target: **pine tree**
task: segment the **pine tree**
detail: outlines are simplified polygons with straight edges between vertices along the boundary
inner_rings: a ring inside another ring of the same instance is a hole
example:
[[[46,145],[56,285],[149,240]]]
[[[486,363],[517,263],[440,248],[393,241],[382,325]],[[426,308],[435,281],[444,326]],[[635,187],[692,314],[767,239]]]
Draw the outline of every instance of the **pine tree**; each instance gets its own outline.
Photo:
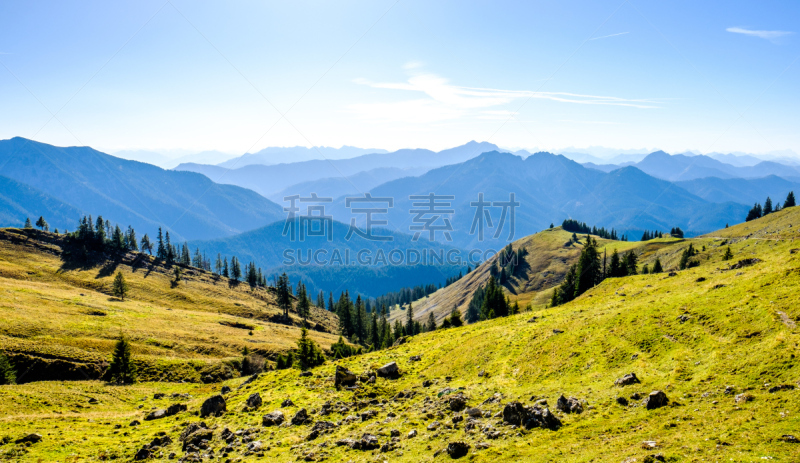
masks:
[[[227,258],[226,256],[224,259],[222,274],[225,278],[229,278],[230,276]]]
[[[793,191],[792,191],[790,192],[789,192],[783,206],[784,209],[788,207],[793,207],[796,205],[795,198]]]
[[[608,276],[613,277],[618,277],[625,276],[626,272],[624,272],[623,267],[617,249],[614,249],[610,261],[608,272]]]
[[[279,308],[283,311],[283,316],[287,321],[289,318],[289,311],[291,308],[291,297],[289,289],[289,280],[285,272],[278,278],[276,290],[277,302]],[[227,273],[227,260],[226,258],[224,272]]]
[[[156,255],[157,259],[162,260],[166,260],[167,254],[166,248],[164,244],[161,226],[158,230],[157,241],[157,251]]]
[[[765,216],[773,212],[773,208],[772,201],[770,197],[767,197],[764,204],[763,211],[763,215]]]
[[[433,312],[432,310],[430,313],[429,311],[429,316],[425,327],[425,331],[428,332],[435,331],[437,326]]]
[[[112,294],[121,300],[124,300],[125,295],[128,293],[128,286],[121,271],[118,271],[114,279],[112,286]]]
[[[602,278],[602,272],[600,266],[599,254],[597,250],[597,242],[589,235],[586,236],[586,244],[581,252],[576,271],[577,280],[575,289],[576,293],[576,297],[580,295],[600,282]]]
[[[204,259],[199,249],[199,247],[197,247],[194,255],[192,259],[192,266],[196,267],[197,268],[203,268],[204,266]]]
[[[575,290],[577,278],[576,271],[577,267],[574,263],[568,271],[562,284],[554,290],[551,300],[551,306],[555,307],[570,301],[575,298]],[[612,256],[612,263],[613,261],[613,254]]]
[[[297,313],[304,321],[307,320],[310,314],[310,306],[308,297],[306,291],[305,287],[302,283],[298,283],[298,292]]]
[[[139,244],[138,246],[135,230],[130,226],[128,226],[127,235],[127,239],[128,249],[135,251],[139,251]]]
[[[760,204],[756,203],[753,208],[749,210],[748,215],[747,215],[745,220],[748,221],[754,220],[762,217],[762,208]]]
[[[36,222],[36,226],[40,228],[42,230],[44,230],[47,223],[41,215],[38,220]]]
[[[109,369],[109,374],[112,381],[121,384],[130,384],[136,382],[136,368],[133,363],[130,343],[125,337],[121,337],[116,344],[115,349],[112,355],[112,360]]]
[[[414,332],[413,309],[412,303],[409,303],[409,306],[406,312],[406,324],[405,328],[407,335],[411,336],[415,334]]]
[[[461,313],[460,313],[455,305],[454,305],[449,318],[450,321],[450,325],[454,327],[459,327],[463,326],[463,321],[461,317]]]
[[[242,275],[242,273],[239,261],[237,257],[233,256],[231,259],[231,276],[234,281],[239,281]]]
[[[354,309],[353,331],[359,342],[363,345],[366,341],[366,316],[365,305],[360,295],[358,294]]]
[[[152,255],[152,250],[153,246],[147,234],[146,234],[142,237],[141,242],[141,248],[142,252],[148,252],[148,254]]]
[[[331,292],[330,294],[329,292],[329,297],[328,301],[327,310],[330,312],[334,312],[335,310],[333,299],[333,292]]]
[[[662,265],[659,258],[656,258],[656,260],[653,266],[651,273],[655,274],[656,273],[662,273],[663,271]]]
[[[32,229],[33,227],[31,223],[30,218],[26,218],[26,220],[24,226],[25,229]]]
[[[256,287],[259,281],[258,276],[254,262],[249,262],[247,269],[247,278],[248,284],[252,287]]]
[[[625,254],[625,258],[624,267],[627,275],[637,275],[638,273],[637,268],[637,264],[638,258],[632,249]]]
[[[733,254],[731,250],[730,246],[728,246],[725,253],[723,257],[723,260],[727,261],[733,258]]]
[[[176,266],[173,267],[174,281],[176,285],[181,281],[182,274],[181,269],[181,267],[177,266]]]
[[[167,265],[171,265],[174,261],[175,257],[175,252],[170,242],[170,236],[168,230],[165,234],[165,242],[166,254],[165,259]]]
[[[296,356],[301,370],[307,370],[316,366],[321,365],[325,362],[325,357],[318,345],[308,336],[308,331],[305,327],[301,329],[301,336],[297,343],[297,352]]]
[[[182,248],[180,258],[180,263],[186,266],[191,266],[191,260],[190,253],[187,242],[184,242]]]
[[[8,385],[16,383],[16,373],[14,368],[7,356],[2,352],[0,352],[0,385]]]
[[[371,320],[369,334],[370,336],[369,343],[372,347],[374,351],[380,348],[381,340],[381,331],[378,322],[378,317],[377,313],[373,311],[371,315]]]
[[[222,260],[221,255],[222,254],[218,253],[215,263],[215,267],[216,273],[217,275],[221,275],[222,271]]]

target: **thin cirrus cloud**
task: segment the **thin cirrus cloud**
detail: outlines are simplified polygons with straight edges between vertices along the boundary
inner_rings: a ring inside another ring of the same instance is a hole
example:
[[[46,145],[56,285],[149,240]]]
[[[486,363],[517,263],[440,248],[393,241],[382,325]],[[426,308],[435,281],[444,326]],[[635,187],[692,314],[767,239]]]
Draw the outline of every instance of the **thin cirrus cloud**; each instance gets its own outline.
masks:
[[[651,109],[658,108],[658,101],[653,99],[635,99],[565,92],[550,92],[469,87],[452,85],[448,79],[432,74],[417,74],[410,77],[404,82],[374,82],[363,78],[355,79],[354,83],[377,89],[395,90],[425,94],[425,98],[417,98],[403,101],[351,104],[348,109],[368,118],[414,121],[423,123],[453,119],[469,115],[481,118],[493,118],[502,117],[507,111],[491,109],[523,99],[543,99],[568,104],[619,106],[643,109]]]
[[[617,33],[589,39],[590,40],[597,40],[607,38],[624,35],[629,34],[629,32],[620,32],[622,33]]]
[[[736,27],[730,27],[725,30],[728,32],[756,37],[772,41],[793,34],[793,32],[787,31],[781,31],[777,30],[773,31],[765,30],[753,30],[744,28]]]

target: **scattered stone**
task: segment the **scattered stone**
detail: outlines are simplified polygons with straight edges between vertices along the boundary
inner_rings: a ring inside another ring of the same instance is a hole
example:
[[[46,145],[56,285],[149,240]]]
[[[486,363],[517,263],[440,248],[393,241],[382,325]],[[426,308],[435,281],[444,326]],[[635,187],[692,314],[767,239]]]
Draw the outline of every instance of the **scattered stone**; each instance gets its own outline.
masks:
[[[166,415],[168,416],[172,416],[177,414],[181,412],[187,411],[188,409],[187,405],[179,403],[176,403],[169,406],[166,411]]]
[[[134,457],[134,460],[137,461],[144,460],[152,458],[152,453],[148,447],[149,446],[145,445],[139,450],[137,452]]]
[[[634,392],[630,397],[633,400],[638,400],[642,399],[643,395],[642,394],[638,392]]]
[[[623,397],[617,397],[616,400],[617,403],[623,406],[628,406],[629,403],[627,399]]]
[[[413,429],[407,434],[407,438],[412,438],[416,436],[417,436],[417,431]]]
[[[313,373],[310,371],[304,371],[299,374],[299,377],[309,377],[313,376]]]
[[[221,392],[219,393],[223,394],[223,395],[231,392],[231,388],[228,386],[226,385],[221,388]]]
[[[556,405],[556,409],[563,412],[568,413],[576,413],[578,414],[583,412],[583,407],[579,400],[573,397],[568,399],[561,395],[557,401]]]
[[[94,405],[94,404],[98,404],[100,402],[97,399],[92,397],[93,398],[89,398],[88,403]]]
[[[645,463],[667,462],[666,461],[665,457],[661,454],[652,454],[644,457],[642,461],[644,463]]]
[[[200,414],[201,418],[209,416],[219,416],[227,411],[226,402],[222,395],[215,395],[204,401],[201,407]]]
[[[153,399],[156,400],[161,399],[166,395],[163,393],[156,393],[153,395]]]
[[[485,371],[484,370],[481,370],[480,372],[479,370],[478,377],[483,377],[485,375]]]
[[[246,447],[245,455],[248,455],[261,452],[263,451],[263,444],[260,440],[256,440],[256,441],[249,442]]]
[[[634,373],[629,373],[631,374],[627,374],[615,381],[615,385],[621,387],[633,384],[636,384],[641,382]]]
[[[380,446],[377,437],[371,434],[364,433],[360,440],[355,440],[350,438],[346,438],[336,441],[336,446],[347,446],[355,450],[371,450],[378,449]]]
[[[696,279],[696,282],[702,282],[706,281],[706,278],[701,276]]]
[[[459,412],[463,410],[466,406],[467,401],[467,397],[462,393],[458,393],[449,397],[447,401],[448,402],[448,406],[451,410],[455,412]]]
[[[359,415],[361,419],[362,422],[373,418],[379,414],[376,410],[366,410],[368,411],[361,412]]]
[[[458,441],[456,442],[452,442],[448,444],[446,451],[451,458],[455,459],[463,457],[467,455],[471,446],[467,443],[462,441]]]
[[[144,420],[149,421],[163,418],[167,416],[167,414],[166,410],[162,409],[157,409],[145,416]]]
[[[393,347],[399,346],[406,343],[408,341],[408,337],[400,337],[393,343]]]
[[[532,323],[536,322],[538,317],[535,316],[531,318],[526,322],[530,323]]]
[[[560,334],[564,333],[564,331],[559,329],[554,329],[551,331],[555,334]]]
[[[732,386],[726,386],[724,392],[726,395],[730,395],[734,393],[735,392],[735,388]]]
[[[465,413],[469,416],[473,418],[479,418],[483,416],[483,412],[478,408],[477,407],[473,407],[466,410]]]
[[[788,443],[799,444],[800,444],[800,439],[793,435],[787,435],[782,435],[781,439],[780,440]]]
[[[129,426],[136,426],[140,425],[140,422],[138,420],[134,420],[129,423]]]
[[[281,425],[284,421],[284,414],[280,411],[274,411],[263,416],[262,423],[263,426],[277,426]]]
[[[35,433],[30,433],[14,442],[18,444],[23,443],[36,443],[40,442],[43,438],[41,434]]]
[[[291,420],[291,425],[298,425],[309,424],[313,421],[309,416],[307,410],[304,408],[298,410]]]
[[[754,400],[754,396],[748,393],[743,393],[735,396],[735,402],[738,403],[744,403],[749,402]]]
[[[755,258],[747,258],[749,259],[744,259],[739,261],[735,264],[732,265],[728,268],[731,270],[735,269],[739,269],[756,264],[757,263],[761,262],[761,259]]]
[[[511,402],[505,406],[502,414],[504,421],[512,425],[523,426],[527,429],[539,427],[554,430],[560,429],[562,423],[547,408],[533,407],[526,407],[518,402]]]
[[[480,442],[475,445],[476,449],[482,450],[485,449],[489,448],[491,445],[485,442]]]
[[[690,319],[690,316],[687,314],[682,314],[676,319],[678,319],[680,323],[684,323]]]
[[[352,386],[356,384],[358,378],[357,378],[356,374],[345,368],[337,365],[336,368],[334,378],[334,386]]]
[[[399,377],[399,369],[396,362],[391,362],[377,369],[377,375],[380,377],[394,379]],[[398,341],[401,339],[405,338],[399,338]]]
[[[252,393],[248,398],[246,402],[246,406],[251,409],[258,409],[262,404],[262,400],[259,394],[260,393]]]
[[[429,379],[424,381],[423,380],[422,386],[428,388],[426,387],[431,387],[429,386],[433,385],[433,381]]]
[[[257,379],[260,375],[259,373],[255,373],[242,383],[238,388],[239,389],[240,389],[251,383]]]
[[[179,439],[183,443],[182,447],[184,451],[191,447],[197,447],[203,445],[203,441],[211,441],[213,437],[213,430],[209,429],[204,422],[194,422],[187,425],[185,429],[182,432]]]
[[[673,271],[668,273],[668,276],[671,277],[677,276],[677,273]]]
[[[314,440],[322,434],[330,433],[337,427],[335,423],[324,421],[319,421],[314,424],[310,433],[305,440]]]
[[[409,358],[411,362],[421,361],[421,356],[419,355],[415,355]]]
[[[643,441],[641,446],[642,446],[643,449],[652,449],[658,447],[658,445],[656,441],[655,441],[649,440],[651,441]]]
[[[439,428],[440,424],[440,422],[436,421],[434,421],[428,425],[427,428],[430,431],[434,431]]]
[[[284,408],[290,407],[291,406],[295,406],[291,399],[286,399],[281,403],[281,407]]]
[[[648,410],[650,410],[662,407],[668,405],[669,401],[666,395],[663,391],[653,391],[648,396],[645,401],[645,405]]]

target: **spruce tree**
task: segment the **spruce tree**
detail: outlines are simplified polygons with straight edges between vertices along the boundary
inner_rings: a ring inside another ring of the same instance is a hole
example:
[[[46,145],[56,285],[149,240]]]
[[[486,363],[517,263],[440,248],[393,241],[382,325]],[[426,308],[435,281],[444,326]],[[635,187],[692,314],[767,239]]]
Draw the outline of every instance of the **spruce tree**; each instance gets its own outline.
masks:
[[[291,308],[291,296],[289,290],[288,276],[284,272],[278,279],[276,290],[276,295],[278,307],[283,311],[283,316],[287,321],[289,318],[289,311]],[[227,260],[226,258],[224,272],[227,273]]]
[[[406,327],[405,325],[406,334],[410,336],[415,334],[414,332],[413,309],[412,303],[409,303],[409,306],[406,312]]]
[[[433,312],[434,311],[430,311],[429,314],[428,320],[425,327],[426,332],[428,332],[435,331],[437,326]]]
[[[461,317],[461,314],[455,305],[454,305],[449,318],[451,326],[455,327],[459,327],[463,326],[463,321]]]
[[[170,242],[170,236],[168,230],[165,234],[165,242],[166,254],[165,259],[167,265],[172,265],[175,259],[176,255],[175,251],[173,247]]]
[[[796,205],[795,198],[793,191],[792,191],[790,192],[789,192],[783,206],[784,209],[788,207],[793,207]]]
[[[602,278],[602,271],[600,265],[599,254],[597,250],[597,242],[589,235],[586,236],[586,244],[581,252],[576,270],[576,275],[577,279],[575,289],[575,296],[577,297],[600,282]]]
[[[367,327],[366,322],[367,324],[365,305],[360,295],[358,294],[354,309],[353,331],[359,342],[363,345],[365,344],[367,335],[366,331]]]
[[[369,334],[370,336],[369,343],[375,351],[380,348],[381,340],[381,333],[380,328],[378,324],[378,317],[377,313],[373,311],[371,315],[371,320]]]
[[[135,230],[130,226],[128,226],[127,235],[127,247],[129,250],[138,251],[139,247],[137,241]]]
[[[153,246],[147,234],[146,234],[142,237],[141,242],[141,248],[142,252],[148,252],[148,254],[152,255],[152,250]]]
[[[30,218],[26,218],[26,220],[24,226],[25,229],[32,229],[33,227],[31,223]]]
[[[298,300],[297,305],[297,313],[304,321],[307,320],[310,314],[310,305],[308,297],[306,292],[305,285],[299,282],[298,287],[298,291],[299,293],[297,297]]]
[[[130,384],[136,382],[136,368],[133,362],[132,357],[131,346],[128,340],[123,336],[117,342],[112,356],[112,360],[109,369],[109,374],[112,381],[118,384]]]
[[[162,230],[160,226],[158,230],[157,241],[157,250],[156,255],[157,259],[162,260],[166,260],[167,253],[165,245],[163,239]]]
[[[608,275],[611,277],[618,277],[625,276],[626,272],[623,271],[623,266],[620,259],[617,249],[614,249],[610,261],[608,271]]]
[[[762,213],[765,216],[773,212],[773,208],[772,201],[770,197],[768,197],[765,201]]]
[[[656,260],[653,266],[651,273],[655,274],[656,273],[662,273],[663,271],[662,265],[659,258],[656,258]]]
[[[625,258],[624,267],[627,275],[637,275],[638,273],[637,268],[637,264],[638,258],[632,249],[625,254]]]
[[[222,260],[221,255],[222,254],[218,253],[215,263],[215,268],[217,276],[222,274]]]
[[[301,330],[301,336],[297,342],[297,349],[296,358],[299,364],[300,369],[305,371],[316,366],[321,365],[325,362],[325,357],[318,345],[308,336],[308,331],[304,326]]]
[[[727,246],[726,251],[723,257],[723,260],[727,261],[733,258],[733,254],[731,250],[730,246]]]
[[[222,274],[225,278],[229,278],[230,276],[227,258],[226,256],[224,259]]]
[[[16,383],[16,374],[15,370],[8,357],[4,353],[0,351],[0,385],[8,385]]]
[[[118,271],[114,279],[112,287],[112,291],[113,295],[121,300],[124,300],[125,296],[128,292],[128,286],[121,271]]]

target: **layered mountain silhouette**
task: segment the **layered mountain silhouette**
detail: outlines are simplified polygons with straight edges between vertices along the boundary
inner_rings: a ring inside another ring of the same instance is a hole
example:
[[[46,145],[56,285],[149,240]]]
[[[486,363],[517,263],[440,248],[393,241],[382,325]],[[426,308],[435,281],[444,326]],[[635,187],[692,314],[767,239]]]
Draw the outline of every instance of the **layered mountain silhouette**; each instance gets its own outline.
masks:
[[[389,153],[380,153],[368,154],[347,159],[329,160],[313,160],[273,165],[252,165],[227,169],[223,167],[190,163],[177,166],[174,170],[200,173],[219,183],[236,185],[251,189],[266,197],[273,197],[292,185],[326,178],[345,177],[379,168],[396,168],[399,176],[405,176],[404,169],[426,170],[441,166],[463,162],[485,152],[500,149],[495,145],[484,142],[480,143],[473,141],[461,146],[437,152],[425,149],[404,149]]]
[[[228,236],[256,228],[281,219],[283,215],[281,207],[250,190],[230,185],[220,185],[199,174],[165,170],[148,164],[121,159],[86,147],[58,147],[17,137],[9,140],[0,141],[0,175],[30,187],[47,196],[40,196],[38,201],[30,194],[11,197],[18,206],[32,216],[42,215],[57,227],[59,214],[53,214],[53,208],[63,211],[64,220],[78,211],[84,214],[102,215],[113,222],[134,227],[141,234],[154,232],[160,226],[170,230],[176,239],[197,239]],[[77,216],[72,224],[63,224],[73,230],[77,225]],[[60,203],[56,205],[51,198],[57,199]]]
[[[250,165],[273,165],[277,164],[329,159],[334,160],[345,159],[368,154],[388,152],[382,149],[366,149],[344,145],[340,148],[324,147],[304,147],[300,146],[290,147],[269,147],[254,153],[247,153],[241,156],[218,163],[220,167],[231,169],[244,167]],[[212,164],[208,162],[193,161],[197,163]]]

